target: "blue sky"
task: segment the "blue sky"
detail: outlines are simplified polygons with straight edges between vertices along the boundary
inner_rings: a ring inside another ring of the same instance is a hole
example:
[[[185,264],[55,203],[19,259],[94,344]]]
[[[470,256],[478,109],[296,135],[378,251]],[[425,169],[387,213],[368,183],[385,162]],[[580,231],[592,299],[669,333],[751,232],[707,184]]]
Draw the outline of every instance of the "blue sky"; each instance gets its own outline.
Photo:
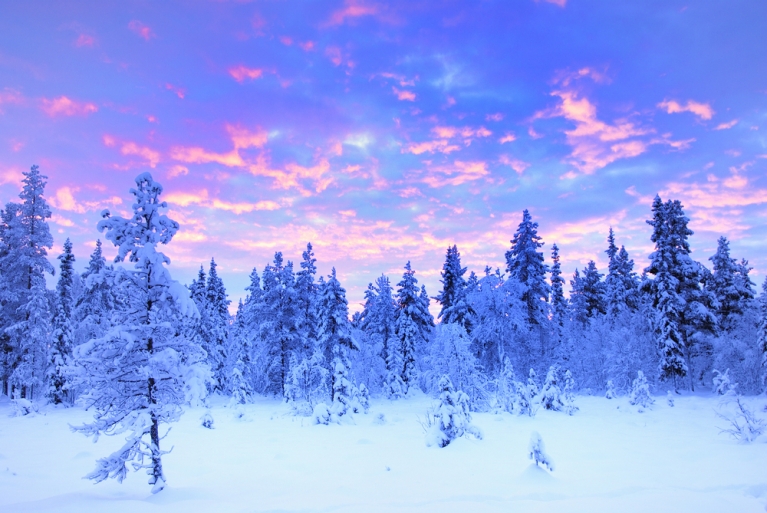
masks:
[[[681,200],[691,221],[693,256],[707,264],[721,234],[731,239],[732,256],[751,261],[754,281],[761,283],[767,270],[767,68],[764,56],[767,10],[765,2],[544,1],[414,2],[73,2],[8,4],[0,21],[0,199],[11,202],[18,194],[21,171],[36,163],[49,178],[47,195],[53,207],[54,256],[70,236],[81,267],[99,235],[95,228],[101,208],[125,211],[131,206],[127,191],[138,172],[149,171],[164,185],[171,214],[183,227],[168,249],[175,277],[187,282],[213,255],[233,299],[242,297],[250,268],[263,268],[277,250],[296,262],[307,242],[313,242],[322,274],[335,265],[354,309],[367,283],[383,272],[397,280],[407,259],[434,296],[446,247],[457,243],[465,265],[479,273],[487,265],[504,267],[503,255],[526,207],[540,225],[547,257],[552,243],[558,243],[567,274],[593,260],[604,271],[607,230],[612,226],[641,271],[652,248],[648,220],[652,196]]]

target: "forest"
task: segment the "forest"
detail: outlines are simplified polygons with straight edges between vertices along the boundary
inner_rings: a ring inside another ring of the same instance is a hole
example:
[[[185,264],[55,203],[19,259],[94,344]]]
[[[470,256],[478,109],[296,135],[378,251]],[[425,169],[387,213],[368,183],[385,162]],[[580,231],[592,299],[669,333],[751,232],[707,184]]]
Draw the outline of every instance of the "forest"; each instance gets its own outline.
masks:
[[[604,249],[610,263],[602,273],[592,261],[568,280],[562,274],[557,244],[545,255],[537,224],[525,209],[501,266],[467,273],[457,246],[447,247],[439,291],[431,297],[408,261],[400,278],[382,275],[366,289],[364,308],[350,317],[346,294],[334,271],[319,277],[312,245],[308,243],[297,266],[277,251],[272,262],[251,272],[247,295],[231,316],[228,295],[213,259],[188,286],[173,280],[160,246],[168,244],[181,227],[164,213],[163,188],[149,173],[140,173],[131,189],[133,216],[125,219],[105,210],[96,229],[118,250],[114,262],[107,262],[98,240],[83,274],[75,272],[72,245],[67,238],[55,269],[48,257],[54,242],[47,223],[52,212],[45,198],[46,178],[35,165],[24,176],[19,201],[5,204],[0,225],[0,378],[3,393],[23,408],[39,402],[65,406],[80,404],[95,409],[94,422],[73,428],[89,436],[131,432],[121,451],[99,461],[91,479],[124,478],[129,460],[149,469],[151,484],[163,488],[159,425],[177,420],[186,405],[204,404],[212,393],[225,397],[233,404],[247,404],[259,395],[282,398],[295,414],[326,424],[367,408],[369,398],[405,399],[415,390],[449,399],[467,412],[498,410],[531,415],[536,405],[573,414],[575,395],[671,394],[681,390],[713,389],[715,393],[759,394],[764,390],[767,350],[767,280],[757,295],[747,261],[731,257],[727,237],[719,237],[717,252],[704,263],[691,259],[690,231],[681,201],[654,197],[647,219],[655,249],[647,269],[637,269],[611,227]],[[57,275],[55,291],[46,288],[46,275]],[[440,306],[436,320],[428,310],[431,300]]]

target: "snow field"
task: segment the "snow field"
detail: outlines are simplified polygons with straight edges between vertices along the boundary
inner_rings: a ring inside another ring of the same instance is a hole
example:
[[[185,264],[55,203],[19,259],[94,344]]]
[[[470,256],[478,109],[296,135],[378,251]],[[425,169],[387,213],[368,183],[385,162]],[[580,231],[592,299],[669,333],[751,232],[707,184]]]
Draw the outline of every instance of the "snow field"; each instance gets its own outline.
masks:
[[[236,410],[212,401],[213,431],[199,425],[204,408],[188,409],[163,442],[165,448],[175,447],[163,460],[169,487],[152,496],[144,472],[131,473],[122,484],[109,480],[95,485],[81,477],[95,468],[95,461],[121,446],[123,437],[102,437],[97,444],[67,428],[91,419],[91,411],[48,407],[35,416],[11,417],[12,407],[7,401],[0,403],[0,512],[264,512],[285,511],[384,512],[667,512],[764,512],[767,499],[767,444],[764,436],[751,444],[739,444],[718,432],[725,423],[714,415],[719,402],[716,397],[689,395],[679,396],[673,409],[659,396],[651,409],[639,414],[626,398],[576,397],[580,411],[573,416],[540,410],[535,418],[476,412],[471,422],[483,430],[484,440],[458,439],[445,448],[427,447],[417,416],[422,417],[434,399],[421,395],[402,401],[372,400],[369,415],[355,415],[355,424],[316,426],[306,418],[289,416],[289,406],[267,398],[239,408],[245,415],[236,419]],[[539,432],[556,466],[553,474],[532,465],[526,454],[532,430]],[[763,419],[763,397],[746,399]],[[382,412],[386,422],[376,420]]]

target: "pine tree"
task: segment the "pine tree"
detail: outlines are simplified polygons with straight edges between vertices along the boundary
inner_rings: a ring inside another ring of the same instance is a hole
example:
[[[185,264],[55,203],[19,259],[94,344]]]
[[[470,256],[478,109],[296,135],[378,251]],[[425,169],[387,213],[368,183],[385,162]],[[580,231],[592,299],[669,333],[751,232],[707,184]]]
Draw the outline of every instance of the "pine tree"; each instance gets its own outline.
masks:
[[[226,389],[228,377],[224,370],[226,359],[225,349],[228,343],[230,319],[228,308],[230,303],[224,284],[218,274],[215,260],[211,259],[205,291],[205,304],[206,308],[205,315],[202,319],[202,333],[205,343],[203,347],[208,354],[208,363],[212,371],[217,384],[216,389],[222,391]]]
[[[639,307],[639,284],[636,274],[633,270],[634,262],[630,259],[625,247],[621,246],[620,250],[616,247],[613,229],[610,228],[608,239],[608,248],[606,252],[609,259],[607,276],[605,278],[605,292],[606,312],[613,317],[624,311],[636,311]]]
[[[714,330],[716,326],[716,319],[709,309],[710,299],[701,286],[702,273],[700,265],[691,259],[688,237],[694,233],[687,227],[688,220],[679,201],[668,200],[665,205],[657,194],[652,205],[653,219],[646,222],[654,227],[651,240],[655,243],[655,251],[650,256],[651,264],[644,272],[654,275],[654,279],[645,281],[644,287],[650,294],[656,314],[655,324],[660,355],[659,371],[661,379],[672,379],[676,385],[676,378],[690,374],[690,386],[694,388],[692,367],[694,354],[699,337]]]
[[[50,318],[44,274],[55,272],[47,257],[47,249],[52,248],[52,239],[47,221],[51,216],[50,208],[43,196],[47,177],[41,174],[38,166],[32,166],[29,172],[23,172],[21,204],[8,203],[0,215],[2,219],[0,258],[0,303],[2,310],[0,317],[0,342],[3,358],[0,376],[7,391],[9,386],[17,387],[21,397],[32,397],[35,390],[42,390],[48,363],[47,350],[50,339]]]
[[[168,205],[159,199],[163,189],[147,172],[136,177],[136,187],[129,190],[134,197],[132,218],[113,217],[107,209],[98,227],[118,249],[115,261],[120,262],[126,259],[135,264],[134,270],[120,269],[113,286],[127,289],[128,303],[118,312],[116,325],[104,336],[77,347],[74,355],[79,372],[74,376],[88,393],[84,397],[86,405],[95,409],[95,421],[72,429],[96,438],[102,434],[128,434],[125,445],[115,453],[98,461],[96,469],[86,477],[98,482],[112,476],[120,481],[126,477],[129,462],[137,469],[146,468],[153,493],[162,490],[165,484],[160,443],[160,424],[176,421],[181,416],[181,406],[189,396],[204,390],[209,371],[203,363],[204,354],[201,348],[184,337],[180,321],[183,317],[200,315],[187,289],[172,279],[165,265],[170,264],[169,258],[157,250],[160,244],[168,244],[180,226],[162,212]]]
[[[576,270],[573,280],[571,282],[571,302],[574,320],[584,323],[596,316],[605,313],[605,284],[601,281],[602,275],[597,269],[594,261],[589,261],[588,265],[583,271],[583,276]]]
[[[471,331],[471,308],[466,299],[466,282],[463,277],[467,270],[461,266],[460,254],[456,245],[447,248],[446,259],[441,273],[443,289],[434,299],[442,305],[438,316],[445,324],[454,323],[460,324],[469,334]]]
[[[551,267],[551,297],[550,302],[552,313],[552,318],[557,326],[562,327],[567,314],[567,300],[564,295],[564,289],[565,279],[562,278],[559,249],[555,243],[552,247],[552,253],[551,255],[553,263]]]
[[[400,376],[405,387],[405,394],[410,387],[415,385],[416,379],[416,354],[424,348],[431,335],[431,331],[434,325],[432,317],[428,310],[428,296],[423,286],[419,292],[415,275],[408,260],[402,279],[398,284],[397,297],[397,315],[395,333],[401,344],[403,364]]]
[[[726,331],[730,331],[733,327],[734,318],[742,315],[747,308],[749,302],[755,297],[751,282],[748,276],[749,269],[747,262],[739,263],[734,259],[730,257],[729,242],[726,237],[719,237],[718,242],[717,253],[708,259],[713,263],[713,272],[710,279],[706,281],[706,289],[712,293],[717,302],[716,311],[720,327]]]
[[[312,244],[308,242],[306,250],[302,254],[301,270],[297,273],[296,282],[296,291],[298,304],[297,308],[299,337],[303,344],[302,351],[302,358],[310,358],[313,351],[313,347],[317,337],[316,330],[318,322],[316,308],[318,289],[314,279],[317,271]]]
[[[52,342],[49,355],[49,365],[47,374],[48,396],[51,402],[55,404],[67,403],[71,402],[68,396],[68,388],[64,370],[70,359],[73,345],[73,330],[72,321],[74,306],[73,288],[74,276],[73,264],[75,260],[72,250],[72,245],[68,237],[63,246],[64,251],[58,258],[60,262],[60,271],[56,291],[56,312],[54,317]]]
[[[82,276],[84,288],[75,305],[73,315],[75,320],[74,339],[74,346],[80,345],[92,339],[102,337],[112,326],[112,314],[120,303],[119,290],[112,287],[115,272],[112,266],[108,266],[103,255],[101,241],[97,240],[95,248],[90,257],[88,266]]]
[[[319,292],[318,305],[318,313],[317,344],[331,365],[332,379],[331,388],[334,407],[339,404],[342,409],[333,413],[339,416],[344,414],[351,398],[348,378],[350,371],[350,361],[349,352],[358,350],[359,348],[352,336],[348,315],[348,304],[344,290],[337,278],[334,267],[331,274],[321,288]],[[345,396],[337,400],[337,394]]]
[[[766,277],[762,285],[762,292],[758,299],[759,316],[757,338],[757,345],[759,353],[761,356],[762,378],[764,382],[767,377],[767,279]]]
[[[267,265],[262,274],[263,288],[259,343],[263,345],[262,351],[265,361],[265,376],[267,383],[265,391],[282,397],[285,392],[285,386],[288,382],[290,357],[300,343],[298,327],[298,319],[295,280],[292,261],[285,264],[281,252],[276,252],[272,265]]]
[[[401,380],[401,373],[404,360],[401,353],[401,344],[395,333],[397,311],[389,279],[383,275],[376,279],[375,285],[370,283],[365,293],[365,305],[360,317],[359,328],[365,333],[369,340],[372,348],[383,361],[385,366],[384,391],[387,397],[394,398],[401,396],[404,391],[404,384]]]
[[[537,250],[544,245],[537,231],[539,225],[533,221],[528,211],[524,210],[522,220],[511,242],[511,248],[505,255],[509,277],[516,280],[522,284],[524,288],[522,298],[526,306],[528,325],[543,325],[547,319],[545,303],[548,299],[550,288],[546,280],[546,276],[548,269],[544,262],[543,253]]]

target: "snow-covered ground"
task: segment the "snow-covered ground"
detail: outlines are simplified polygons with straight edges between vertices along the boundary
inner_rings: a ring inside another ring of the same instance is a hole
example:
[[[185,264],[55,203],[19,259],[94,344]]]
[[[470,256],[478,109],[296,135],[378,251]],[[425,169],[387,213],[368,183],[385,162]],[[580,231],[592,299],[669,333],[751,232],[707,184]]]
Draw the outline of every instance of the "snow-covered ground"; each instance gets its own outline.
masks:
[[[234,410],[217,404],[211,408],[216,428],[208,431],[199,424],[204,409],[189,409],[163,442],[174,450],[163,458],[169,487],[153,496],[143,473],[131,473],[122,485],[112,480],[95,485],[81,477],[94,468],[94,461],[122,445],[120,437],[103,437],[96,444],[67,428],[91,418],[91,413],[78,409],[50,408],[28,417],[11,417],[11,404],[0,401],[0,510],[4,512],[206,512],[323,511],[364,513],[383,511],[424,512],[699,512],[764,512],[767,501],[767,434],[751,444],[739,444],[718,430],[726,424],[714,414],[719,402],[714,396],[680,396],[672,409],[661,396],[651,410],[640,414],[623,398],[578,397],[579,412],[572,416],[540,410],[535,418],[489,413],[475,414],[473,423],[483,429],[484,440],[460,439],[445,448],[426,447],[419,419],[433,399],[423,396],[399,401],[373,400],[368,415],[357,415],[353,425],[310,426],[309,419],[290,416],[286,405],[266,398],[244,408],[244,419],[235,419]],[[552,474],[531,465],[526,455],[532,430],[539,432],[556,467]],[[746,400],[764,418],[764,396]]]

